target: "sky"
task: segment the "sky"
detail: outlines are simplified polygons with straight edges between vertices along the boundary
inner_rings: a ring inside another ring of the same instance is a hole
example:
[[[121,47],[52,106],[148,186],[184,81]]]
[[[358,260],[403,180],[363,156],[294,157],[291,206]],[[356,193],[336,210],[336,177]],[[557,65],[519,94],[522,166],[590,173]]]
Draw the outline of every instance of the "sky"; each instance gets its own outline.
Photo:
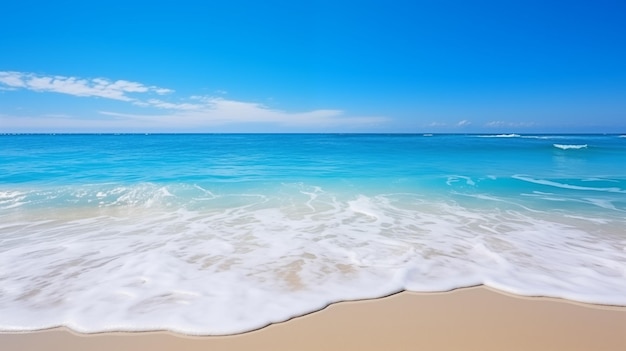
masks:
[[[40,1],[22,0],[3,3],[0,24],[0,133],[33,132],[247,132],[515,133],[626,133],[626,0],[515,1],[338,1],[187,1]]]

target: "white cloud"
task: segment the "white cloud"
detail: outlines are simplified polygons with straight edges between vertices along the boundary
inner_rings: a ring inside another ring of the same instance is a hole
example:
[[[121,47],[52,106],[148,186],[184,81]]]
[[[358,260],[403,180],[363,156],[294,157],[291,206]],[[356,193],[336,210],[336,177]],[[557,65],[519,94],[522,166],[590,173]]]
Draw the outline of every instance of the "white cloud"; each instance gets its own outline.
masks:
[[[10,72],[0,71],[0,83],[4,84],[12,88],[20,88],[25,87],[25,85],[21,78],[17,75],[15,73],[17,72]]]
[[[499,121],[492,121],[485,123],[485,127],[493,128],[506,127],[531,127],[537,125],[533,122],[510,122],[498,120]]]
[[[360,130],[357,128],[370,128],[388,120],[384,117],[353,117],[344,115],[340,110],[317,110],[299,113],[295,113],[259,108],[248,108],[248,114],[239,114],[236,109],[230,110],[226,107],[212,110],[196,111],[175,111],[171,113],[146,115],[101,111],[90,118],[82,118],[65,115],[50,115],[17,117],[4,115],[0,115],[0,124],[3,132],[101,132],[146,131],[193,132],[212,131],[241,131],[246,132],[269,131],[343,131]]]
[[[136,105],[147,107],[150,106],[159,108],[163,109],[178,110],[198,110],[202,109],[203,105],[198,104],[182,103],[172,103],[164,101],[157,99],[149,99],[149,100],[136,103]]]
[[[428,124],[429,127],[443,127],[447,125],[448,124],[441,122],[437,122],[435,121]]]
[[[224,99],[219,97],[203,97],[195,96],[194,100],[198,103],[192,104],[186,103],[176,104],[165,102],[155,99],[148,100],[146,103],[151,106],[168,110],[169,113],[159,114],[127,114],[101,110],[100,114],[125,119],[130,123],[143,123],[158,128],[188,128],[221,126],[233,124],[269,124],[293,129],[314,127],[318,128],[355,126],[368,127],[386,122],[388,118],[380,117],[361,117],[347,116],[340,110],[323,109],[304,112],[289,112],[273,109],[261,104]]]
[[[501,121],[490,121],[485,124],[486,127],[500,127],[507,126],[507,122]]]
[[[170,89],[164,88],[153,87],[155,86],[151,87],[154,91],[155,92],[160,95],[164,95],[169,94],[174,92],[175,91]]]
[[[459,127],[462,127],[467,126],[471,124],[471,122],[467,120],[463,120],[459,121],[456,125]]]
[[[105,78],[83,79],[75,77],[55,76],[44,76],[28,73],[0,71],[0,87],[4,85],[11,89],[25,89],[40,92],[53,92],[85,97],[97,97],[125,101],[133,105],[153,109],[143,114],[102,111],[88,118],[73,118],[54,116],[35,116],[15,118],[0,116],[3,127],[13,129],[24,129],[34,126],[42,129],[53,128],[57,130],[65,128],[73,130],[113,130],[136,129],[187,130],[192,131],[219,126],[257,125],[274,126],[281,130],[344,130],[373,127],[389,120],[385,117],[367,116],[346,116],[343,111],[334,109],[323,109],[301,112],[290,112],[274,109],[260,103],[240,101],[220,97],[195,95],[187,98],[168,101],[151,97],[150,93],[161,95],[173,93],[171,89],[148,86],[140,83],[124,80],[111,81]],[[155,114],[154,109],[164,111]]]
[[[16,89],[18,88],[41,92],[52,92],[84,97],[97,97],[125,101],[134,101],[137,99],[128,95],[130,93],[147,93],[152,92],[161,95],[173,92],[173,90],[161,88],[153,86],[146,86],[140,83],[123,80],[111,81],[105,78],[83,79],[75,77],[55,76],[42,76],[31,73],[16,72],[8,71],[0,71],[0,83],[10,88]]]

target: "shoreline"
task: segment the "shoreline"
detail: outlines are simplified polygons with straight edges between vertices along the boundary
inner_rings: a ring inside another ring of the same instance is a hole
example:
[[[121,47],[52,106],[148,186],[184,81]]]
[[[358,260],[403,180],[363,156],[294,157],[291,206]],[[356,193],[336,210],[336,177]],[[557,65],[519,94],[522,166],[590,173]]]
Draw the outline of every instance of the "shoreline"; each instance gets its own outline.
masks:
[[[426,293],[402,292],[371,300],[347,301],[332,304],[321,310],[245,333],[225,336],[188,336],[165,331],[137,332],[110,332],[91,334],[80,334],[63,327],[29,332],[0,332],[0,344],[7,350],[61,349],[66,350],[114,350],[118,351],[144,349],[157,350],[248,350],[413,350],[422,348],[432,350],[626,350],[626,307],[588,304],[556,298],[519,296],[482,286],[452,290],[448,292]]]

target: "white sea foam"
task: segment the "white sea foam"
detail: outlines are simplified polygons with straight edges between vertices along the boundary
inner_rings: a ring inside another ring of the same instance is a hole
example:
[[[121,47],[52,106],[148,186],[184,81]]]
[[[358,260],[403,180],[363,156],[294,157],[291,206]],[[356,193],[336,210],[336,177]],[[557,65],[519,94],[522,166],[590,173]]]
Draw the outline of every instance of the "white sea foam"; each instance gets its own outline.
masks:
[[[534,192],[535,193],[529,194],[523,193],[520,195],[525,196],[539,198],[542,200],[566,203],[572,203],[585,204],[600,207],[598,208],[606,209],[618,212],[626,212],[626,210],[618,208],[611,200],[583,197],[584,198],[576,197],[575,198],[564,196],[558,196],[554,194]]]
[[[586,182],[608,182],[619,183],[619,181],[614,179],[600,178],[583,178],[585,179],[581,179],[581,181]]]
[[[537,135],[524,135],[526,136],[522,136],[522,138],[529,139],[540,139],[544,140],[554,138],[553,136]]]
[[[450,186],[456,183],[461,181],[465,181],[465,184],[470,186],[474,186],[476,185],[474,181],[469,177],[465,176],[455,175],[453,176],[448,176],[446,183],[446,184]]]
[[[563,144],[553,144],[554,147],[564,150],[575,149],[585,149],[589,146],[586,144],[575,144],[571,145]]]
[[[403,193],[371,196],[335,192],[301,184],[284,184],[277,192],[214,193],[198,186],[179,189],[144,184],[142,190],[119,187],[111,190],[94,189],[81,199],[103,198],[102,206],[0,212],[0,330],[31,330],[63,325],[82,332],[121,330],[169,330],[190,334],[227,334],[246,331],[316,310],[334,301],[378,297],[405,289],[413,291],[440,291],[469,285],[484,284],[516,294],[553,296],[594,303],[626,305],[626,244],[621,234],[626,223],[622,216],[602,220],[556,212],[530,211],[520,207],[465,207],[452,201],[433,201],[417,194]],[[179,206],[180,194],[185,194],[189,206]],[[518,175],[519,180],[538,181]]]
[[[26,194],[22,192],[18,191],[0,191],[0,209],[9,209],[21,206],[25,203]]]
[[[542,140],[557,139],[569,139],[576,136],[568,135],[524,135],[520,137],[526,139],[538,139]]]
[[[478,135],[478,137],[485,138],[511,138],[520,137],[520,135],[516,134],[492,134],[488,135]]]
[[[519,175],[514,175],[512,178],[527,182],[560,188],[575,190],[592,191],[606,192],[615,193],[626,193],[626,190],[620,188],[614,187],[608,188],[604,187],[600,188],[592,187],[586,187],[573,185],[551,181],[548,180],[536,179],[530,177]]]

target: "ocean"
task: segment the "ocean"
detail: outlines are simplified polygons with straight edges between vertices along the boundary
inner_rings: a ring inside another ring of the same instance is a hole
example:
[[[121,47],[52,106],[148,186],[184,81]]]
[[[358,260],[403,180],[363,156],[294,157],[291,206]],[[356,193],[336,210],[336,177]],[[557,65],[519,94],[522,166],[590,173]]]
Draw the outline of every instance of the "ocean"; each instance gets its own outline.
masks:
[[[626,306],[626,139],[625,135],[404,134],[0,134],[0,331],[27,331],[62,326],[81,332],[165,330],[194,335],[218,335],[245,332],[314,311],[338,301],[377,298],[401,291],[436,292],[483,284],[512,294],[561,298],[588,303]]]

